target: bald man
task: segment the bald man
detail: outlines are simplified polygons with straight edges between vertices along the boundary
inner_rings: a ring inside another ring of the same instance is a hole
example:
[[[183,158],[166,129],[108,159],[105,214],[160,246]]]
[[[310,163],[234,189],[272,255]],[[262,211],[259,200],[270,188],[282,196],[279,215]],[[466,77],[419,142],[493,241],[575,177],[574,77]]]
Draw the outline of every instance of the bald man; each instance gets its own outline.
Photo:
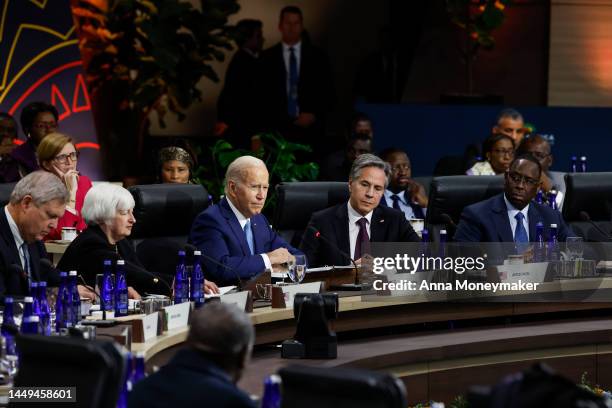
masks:
[[[228,167],[225,177],[225,197],[217,204],[210,207],[197,216],[192,226],[189,241],[200,249],[206,255],[215,259],[217,264],[204,259],[207,270],[212,276],[206,276],[220,285],[236,284],[238,274],[241,279],[249,279],[268,269],[274,270],[292,259],[294,255],[303,253],[286,243],[271,227],[267,219],[261,212],[264,206],[269,187],[269,174],[264,162],[252,156],[242,156],[233,161]]]

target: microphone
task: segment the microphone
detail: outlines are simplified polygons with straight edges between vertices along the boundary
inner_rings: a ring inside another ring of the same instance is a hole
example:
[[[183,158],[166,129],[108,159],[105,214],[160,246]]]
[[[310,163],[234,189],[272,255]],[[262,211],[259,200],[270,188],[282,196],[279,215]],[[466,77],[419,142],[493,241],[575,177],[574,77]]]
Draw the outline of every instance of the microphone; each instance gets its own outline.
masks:
[[[147,275],[153,279],[151,280],[155,283],[161,282],[169,291],[169,295],[171,296],[173,292],[172,288],[166,280],[142,267],[138,265],[133,262],[129,262],[130,269],[133,269],[143,273],[143,274]],[[109,258],[112,258],[111,261],[115,261],[115,264],[118,259],[123,259],[126,263],[126,269],[127,267],[127,261],[122,258],[117,254],[114,253],[113,256],[109,256]],[[126,279],[127,277],[127,269],[126,271]]]
[[[588,223],[592,226],[601,234],[605,237],[607,241],[612,241],[612,237],[594,222],[591,219],[590,215],[585,211],[580,211],[578,215],[580,220]]]
[[[204,253],[204,251],[200,251],[202,257],[214,264],[223,268],[229,271],[233,274],[236,279],[237,283],[237,288],[239,292],[243,290],[242,284],[242,280],[240,276],[235,269],[228,266],[220,262],[215,259]],[[188,243],[184,245],[184,250],[192,253],[199,248],[191,244]]]
[[[353,265],[355,269],[355,285],[359,285],[358,280],[358,268],[356,263],[350,255],[338,247],[336,243],[333,242],[327,238],[323,235],[321,233],[318,229],[309,224],[308,229],[314,232],[314,238],[323,240],[325,242],[338,252],[344,257],[350,260]]]
[[[449,224],[452,228],[456,229],[457,227],[456,223],[453,220],[451,216],[446,213],[440,213],[439,216],[445,223]]]
[[[41,258],[39,261],[39,267],[40,271],[39,276],[39,280],[43,280],[40,278],[43,276],[47,276],[48,281],[49,273],[53,267],[53,266],[50,260],[46,258]]]

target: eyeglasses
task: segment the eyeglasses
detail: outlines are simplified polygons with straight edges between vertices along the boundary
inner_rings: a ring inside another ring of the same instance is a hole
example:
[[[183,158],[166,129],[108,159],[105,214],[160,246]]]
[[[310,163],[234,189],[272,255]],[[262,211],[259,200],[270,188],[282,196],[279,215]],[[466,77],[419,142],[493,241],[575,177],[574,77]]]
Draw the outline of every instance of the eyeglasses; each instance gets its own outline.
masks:
[[[518,185],[523,182],[527,185],[530,186],[536,186],[540,182],[539,180],[524,176],[516,172],[510,172],[508,175],[512,182]]]
[[[38,122],[33,124],[32,127],[36,129],[43,130],[45,130],[56,129],[58,126],[57,122],[53,121],[54,122]]]
[[[392,172],[396,173],[402,170],[407,171],[411,169],[411,166],[408,164],[397,164],[399,165],[392,166],[391,169]]]
[[[532,152],[531,152],[530,152],[536,159],[540,161],[545,159],[551,155],[551,153]]]
[[[492,152],[501,156],[502,155],[506,155],[510,157],[513,157],[515,153],[514,150],[515,149],[492,149]]]
[[[73,162],[77,160],[79,155],[79,151],[75,151],[68,154],[64,154],[56,156],[53,160],[54,160],[60,163],[68,163],[68,158]]]

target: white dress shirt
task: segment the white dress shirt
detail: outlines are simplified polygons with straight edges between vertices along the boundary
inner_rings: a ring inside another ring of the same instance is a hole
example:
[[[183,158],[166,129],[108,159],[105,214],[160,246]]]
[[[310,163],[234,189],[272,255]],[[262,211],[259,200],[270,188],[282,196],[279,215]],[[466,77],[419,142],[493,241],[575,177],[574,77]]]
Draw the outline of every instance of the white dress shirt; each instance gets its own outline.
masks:
[[[401,210],[404,214],[407,220],[409,220],[417,218],[414,213],[414,211],[407,201],[406,202],[405,198],[410,195],[403,191],[397,194],[399,200],[398,202]],[[388,207],[393,208],[393,200],[391,197],[396,194],[390,190],[386,189],[384,193],[384,197]],[[424,215],[426,215],[427,208],[421,207]]]
[[[229,205],[232,211],[236,217],[239,223],[241,228],[243,231],[246,224],[249,220],[234,206],[229,197],[226,197]],[[264,261],[266,269],[272,270],[272,266],[269,258],[266,253],[259,254]],[[251,228],[253,228],[253,223],[251,223]],[[253,238],[255,238],[255,234],[253,232]]]
[[[7,206],[5,206],[4,209],[7,220],[14,239],[21,262],[22,267],[25,272],[25,254],[22,247],[24,240],[21,236],[20,232],[17,225],[14,220],[9,211]]]
[[[514,240],[517,223],[517,221],[515,217],[517,213],[521,212],[524,215],[523,220],[523,225],[527,234],[527,238],[529,239],[529,221],[528,217],[529,203],[520,211],[513,206],[509,201],[504,194],[504,200],[506,204],[507,212],[508,217],[513,237]]]
[[[359,227],[357,221],[363,218],[367,218],[366,229],[369,238],[371,235],[371,221],[373,210],[364,216],[360,215],[356,210],[354,210],[349,201],[347,205],[348,209],[349,230],[350,255],[354,260],[355,253],[355,246],[357,241],[357,237],[359,233]]]

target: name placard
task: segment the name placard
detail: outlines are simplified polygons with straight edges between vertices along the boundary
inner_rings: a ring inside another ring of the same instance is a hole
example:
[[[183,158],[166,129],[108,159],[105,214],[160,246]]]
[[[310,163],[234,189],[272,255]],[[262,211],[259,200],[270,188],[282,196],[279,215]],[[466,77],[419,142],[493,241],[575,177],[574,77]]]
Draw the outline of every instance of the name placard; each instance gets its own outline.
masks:
[[[505,283],[512,283],[520,281],[525,282],[540,283],[544,282],[549,263],[547,262],[538,262],[540,263],[516,264],[510,264],[500,265],[497,267],[499,275],[500,282]]]
[[[145,316],[142,320],[143,328],[143,336],[144,342],[156,337],[158,330],[159,314],[156,312]]]
[[[185,302],[176,305],[168,306],[164,308],[166,314],[167,328],[169,330],[177,329],[188,325],[188,321],[190,309],[190,302]]]
[[[221,302],[225,303],[234,304],[241,310],[248,311],[248,303],[250,291],[242,291],[240,292],[222,295],[220,297]]]
[[[305,283],[294,285],[285,285],[281,286],[283,293],[285,303],[285,307],[293,308],[294,297],[298,293],[320,293],[322,281],[318,281],[316,282]]]

